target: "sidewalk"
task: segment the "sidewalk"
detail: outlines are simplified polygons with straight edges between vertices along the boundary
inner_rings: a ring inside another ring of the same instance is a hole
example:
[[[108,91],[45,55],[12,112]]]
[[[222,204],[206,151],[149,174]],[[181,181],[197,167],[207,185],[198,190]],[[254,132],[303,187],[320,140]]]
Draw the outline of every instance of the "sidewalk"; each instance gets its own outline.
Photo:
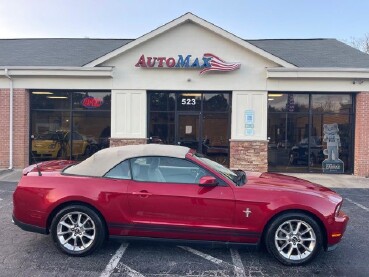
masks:
[[[0,169],[0,181],[7,182],[18,182],[20,179],[21,178],[23,169],[15,169],[11,170],[5,169]]]
[[[369,178],[354,176],[355,175],[335,174],[328,174],[306,173],[283,173],[286,175],[297,177],[303,179],[322,185],[326,187],[335,188],[365,188],[369,189]]]
[[[292,176],[307,180],[327,187],[334,188],[365,188],[369,189],[369,178],[359,177],[351,175],[337,174],[325,174],[303,173],[283,173],[286,175]],[[22,175],[22,169],[6,170],[8,169],[0,169],[0,181],[9,182],[18,182]]]

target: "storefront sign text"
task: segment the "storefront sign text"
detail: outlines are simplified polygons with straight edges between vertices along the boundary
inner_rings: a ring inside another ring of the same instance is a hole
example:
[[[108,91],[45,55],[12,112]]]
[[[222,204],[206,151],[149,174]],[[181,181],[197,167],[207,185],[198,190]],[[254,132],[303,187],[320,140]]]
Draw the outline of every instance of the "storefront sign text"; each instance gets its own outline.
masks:
[[[103,103],[103,99],[99,98],[91,97],[85,97],[81,102],[82,106],[86,108],[97,108],[101,107]]]
[[[240,68],[241,64],[239,63],[226,62],[214,55],[209,53],[205,53],[201,58],[196,57],[192,59],[192,55],[180,55],[176,58],[172,57],[146,57],[142,54],[135,66],[143,68],[180,68],[191,69],[189,68],[202,69],[199,74],[202,74],[208,71],[222,71],[226,72],[235,70]]]

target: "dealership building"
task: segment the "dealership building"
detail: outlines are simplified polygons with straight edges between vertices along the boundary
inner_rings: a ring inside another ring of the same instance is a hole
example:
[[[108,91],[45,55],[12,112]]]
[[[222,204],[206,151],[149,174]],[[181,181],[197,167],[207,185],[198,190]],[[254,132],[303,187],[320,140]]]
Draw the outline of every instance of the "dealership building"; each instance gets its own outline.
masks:
[[[339,173],[369,176],[369,56],[335,39],[276,39],[254,40],[243,39],[190,13],[188,13],[136,39],[0,39],[0,123],[0,168],[21,168],[35,162],[53,159],[84,159],[102,148],[133,144],[160,143],[187,146],[231,168],[251,171]]]

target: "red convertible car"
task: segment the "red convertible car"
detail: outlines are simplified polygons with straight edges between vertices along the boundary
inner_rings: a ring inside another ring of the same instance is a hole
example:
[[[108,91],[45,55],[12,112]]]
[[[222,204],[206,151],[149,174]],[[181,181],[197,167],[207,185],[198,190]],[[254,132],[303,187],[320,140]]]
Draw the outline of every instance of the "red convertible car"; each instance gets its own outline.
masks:
[[[341,240],[349,218],[341,211],[342,197],[330,189],[297,178],[269,173],[245,173],[240,170],[233,171],[196,153],[188,148],[179,146],[147,144],[103,149],[79,164],[69,161],[49,161],[27,167],[14,193],[14,203],[13,218],[14,223],[24,230],[46,234],[50,233],[58,249],[67,254],[74,256],[85,256],[98,249],[108,237],[171,239],[185,241],[205,241],[250,244],[264,244],[269,252],[279,261],[287,265],[300,265],[310,261],[323,249],[332,250]]]

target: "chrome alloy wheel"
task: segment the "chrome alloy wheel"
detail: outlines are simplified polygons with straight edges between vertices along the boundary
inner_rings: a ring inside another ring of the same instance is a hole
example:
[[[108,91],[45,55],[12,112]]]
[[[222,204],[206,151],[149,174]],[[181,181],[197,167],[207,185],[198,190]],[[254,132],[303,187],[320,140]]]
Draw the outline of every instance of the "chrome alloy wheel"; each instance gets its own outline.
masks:
[[[310,256],[313,252],[316,246],[316,235],[313,229],[309,224],[304,221],[295,219],[297,220],[289,220],[282,223],[278,228],[275,233],[274,241],[278,252],[285,258],[291,260],[297,261],[302,260]]]
[[[76,212],[70,212],[64,215],[59,221],[57,225],[57,237],[62,247],[74,252],[82,251],[88,248],[94,242],[96,234],[96,229],[94,221],[86,213],[80,212],[74,211]]]

